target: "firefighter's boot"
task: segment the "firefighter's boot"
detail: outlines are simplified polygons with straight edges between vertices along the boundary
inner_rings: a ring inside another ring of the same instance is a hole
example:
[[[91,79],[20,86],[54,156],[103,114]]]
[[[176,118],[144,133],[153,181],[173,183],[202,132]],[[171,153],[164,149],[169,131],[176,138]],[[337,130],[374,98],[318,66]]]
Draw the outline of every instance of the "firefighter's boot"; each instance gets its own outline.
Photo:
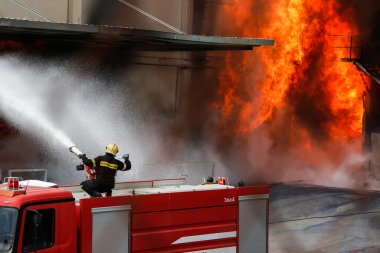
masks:
[[[93,196],[91,197],[102,197],[101,193],[97,192],[98,191],[93,191]]]

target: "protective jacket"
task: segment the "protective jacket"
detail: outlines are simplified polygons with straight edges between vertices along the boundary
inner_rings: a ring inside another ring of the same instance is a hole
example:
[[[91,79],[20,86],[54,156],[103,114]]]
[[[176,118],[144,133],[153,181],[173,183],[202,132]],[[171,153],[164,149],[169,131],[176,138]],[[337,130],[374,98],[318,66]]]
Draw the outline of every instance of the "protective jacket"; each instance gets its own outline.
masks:
[[[111,186],[113,187],[115,183],[115,177],[117,170],[125,171],[131,169],[131,163],[127,158],[124,163],[116,159],[112,154],[106,153],[105,155],[99,156],[93,159],[90,159],[85,156],[82,159],[83,163],[88,166],[95,169],[96,173],[96,181],[101,184]]]

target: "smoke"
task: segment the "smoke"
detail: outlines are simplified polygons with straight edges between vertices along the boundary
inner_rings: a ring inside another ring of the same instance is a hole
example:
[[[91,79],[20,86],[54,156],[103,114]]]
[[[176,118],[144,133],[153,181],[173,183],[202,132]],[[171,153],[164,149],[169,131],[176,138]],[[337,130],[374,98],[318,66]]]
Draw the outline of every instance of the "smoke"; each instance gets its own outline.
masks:
[[[367,61],[374,63],[378,63],[380,59],[380,54],[378,49],[380,45],[380,26],[379,19],[380,9],[380,5],[379,1],[373,0],[364,1],[355,0],[354,5],[356,10],[356,14],[355,19],[358,25],[359,29],[359,33],[361,41],[362,51],[362,60]]]
[[[365,187],[369,180],[363,174],[363,168],[369,161],[371,155],[363,155],[360,151],[360,140],[336,141],[320,141],[316,140],[308,146],[298,145],[291,145],[283,140],[288,138],[285,132],[283,137],[273,136],[268,125],[262,125],[248,134],[243,139],[240,135],[230,139],[224,139],[221,147],[210,149],[205,150],[210,154],[215,151],[219,158],[213,158],[218,161],[219,167],[224,166],[218,170],[224,175],[228,176],[231,182],[237,182],[242,180],[249,184],[254,184],[288,182],[295,182],[336,187],[357,188],[357,189]],[[220,143],[220,136],[216,135],[209,135],[214,137],[214,143]]]

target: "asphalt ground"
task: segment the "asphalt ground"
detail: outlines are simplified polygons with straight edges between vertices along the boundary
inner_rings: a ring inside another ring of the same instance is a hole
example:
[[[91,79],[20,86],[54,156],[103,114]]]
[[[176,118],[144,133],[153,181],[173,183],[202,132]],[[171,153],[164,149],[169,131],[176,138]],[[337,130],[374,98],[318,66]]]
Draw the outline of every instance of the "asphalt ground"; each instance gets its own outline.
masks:
[[[287,184],[273,184],[270,188],[269,245],[269,252],[274,253],[280,252],[289,253],[293,252],[297,253],[310,252],[329,252],[333,253],[348,252],[356,253],[363,252],[372,252],[376,253],[380,252],[380,191],[358,190],[325,187],[295,183]]]

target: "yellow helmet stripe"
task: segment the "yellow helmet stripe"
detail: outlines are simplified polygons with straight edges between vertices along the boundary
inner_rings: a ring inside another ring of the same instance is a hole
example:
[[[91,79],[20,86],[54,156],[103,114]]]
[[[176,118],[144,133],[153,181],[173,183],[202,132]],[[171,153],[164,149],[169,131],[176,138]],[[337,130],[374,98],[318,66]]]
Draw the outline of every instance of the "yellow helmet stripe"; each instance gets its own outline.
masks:
[[[105,167],[112,169],[117,170],[118,166],[119,165],[115,164],[109,163],[105,161],[101,161],[100,164],[100,166]]]

